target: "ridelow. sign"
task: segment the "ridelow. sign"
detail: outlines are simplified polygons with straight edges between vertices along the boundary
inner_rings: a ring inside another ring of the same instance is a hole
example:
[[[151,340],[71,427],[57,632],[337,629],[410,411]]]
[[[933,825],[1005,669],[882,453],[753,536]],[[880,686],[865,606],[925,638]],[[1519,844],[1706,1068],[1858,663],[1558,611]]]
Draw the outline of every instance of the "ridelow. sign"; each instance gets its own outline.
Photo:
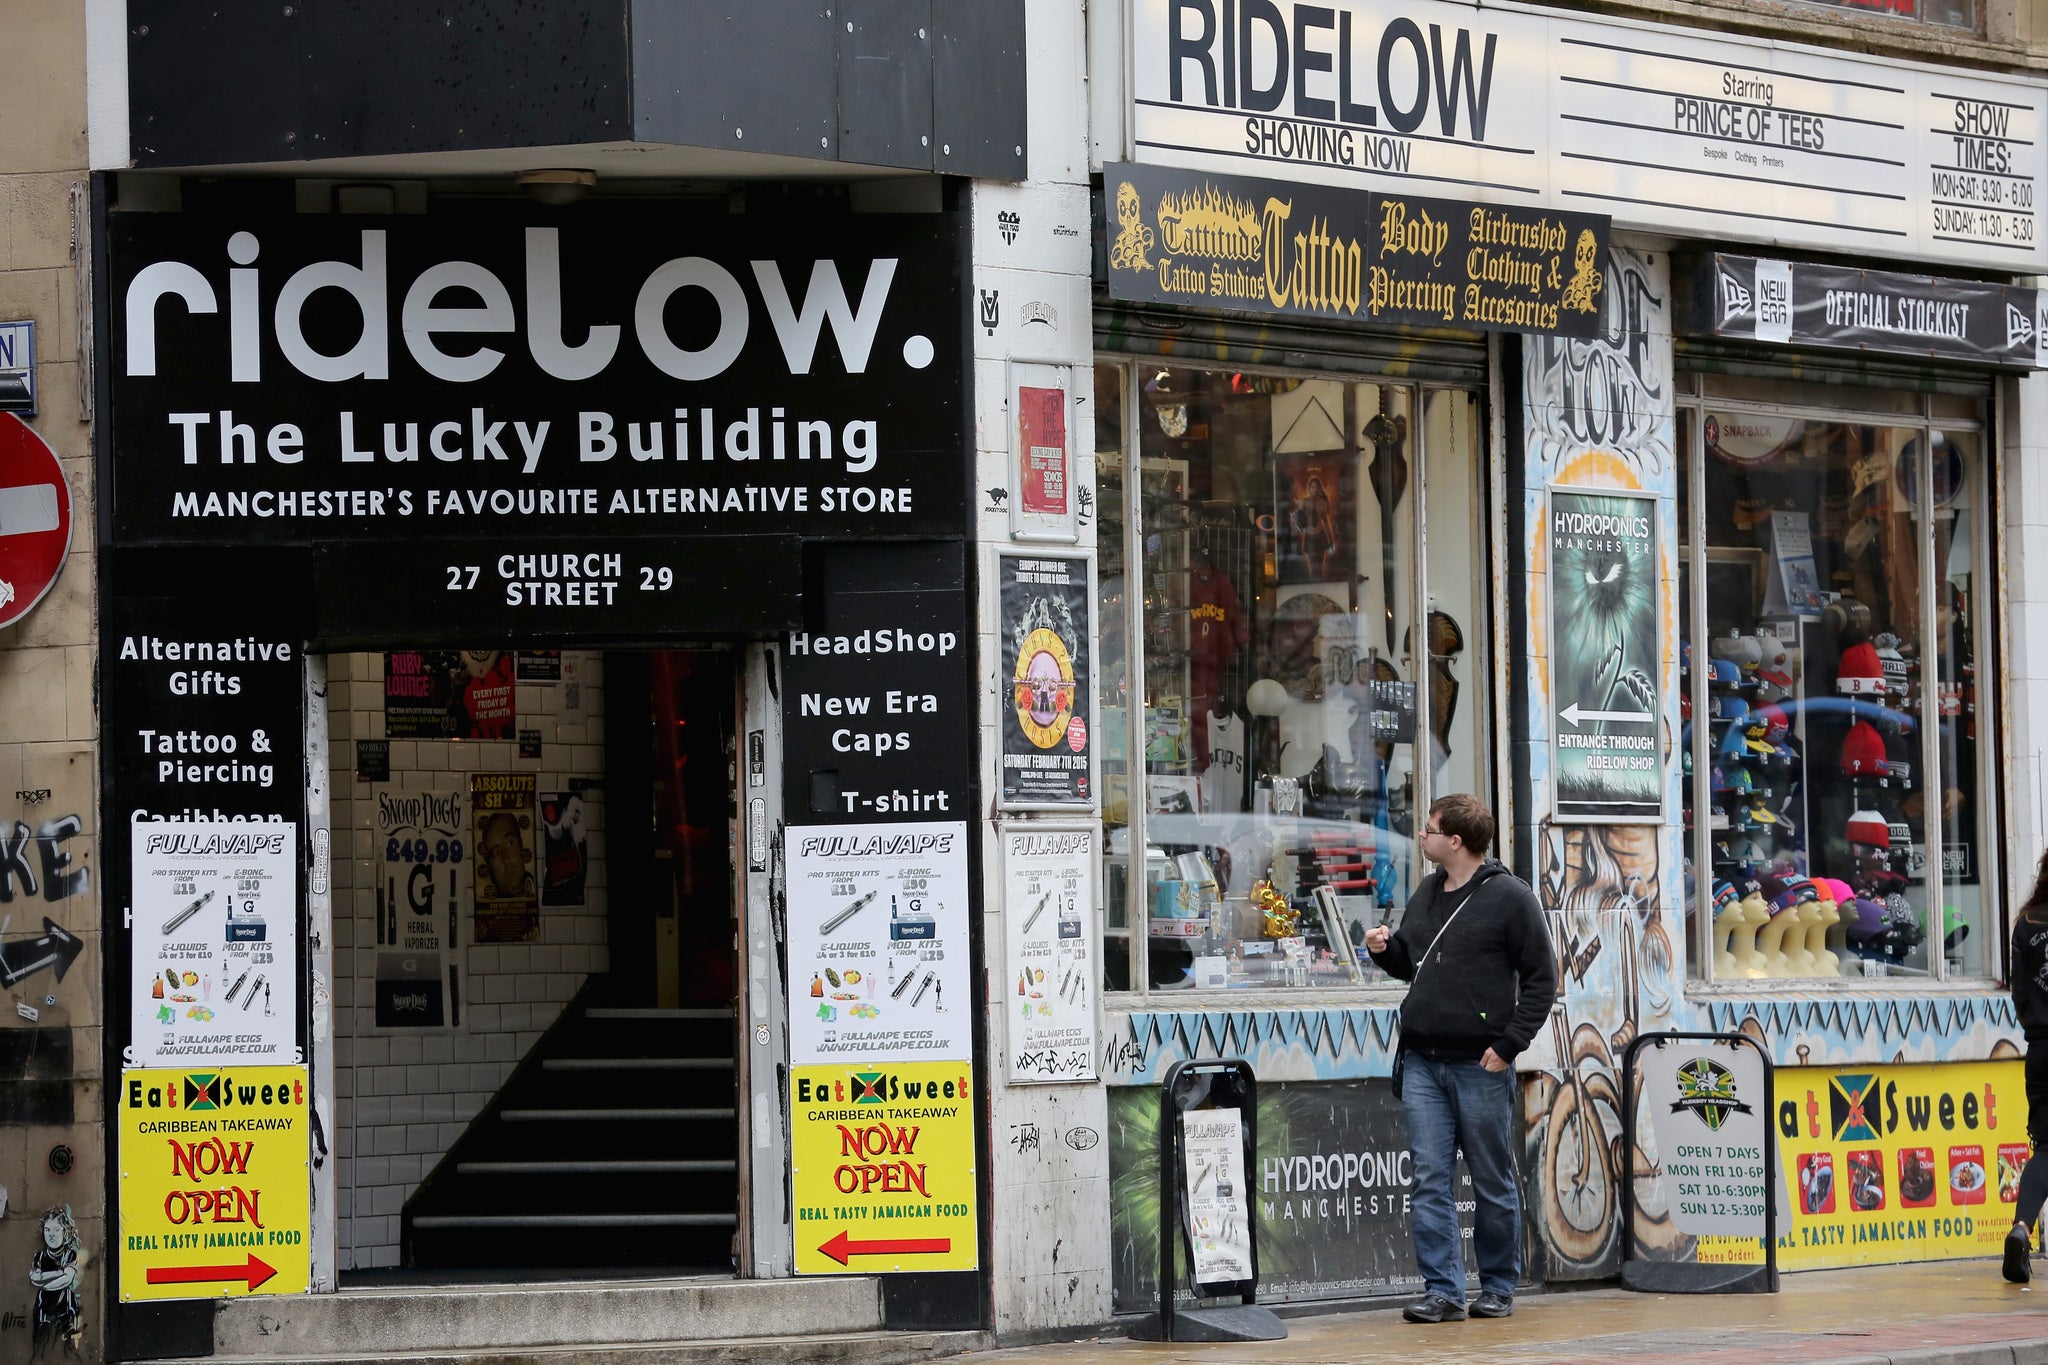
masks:
[[[118,1118],[120,1293],[122,1301],[306,1293],[310,1283],[311,1084],[305,1066],[253,1066],[205,1069],[125,1070],[120,1075],[115,1106]]]
[[[1663,808],[1663,762],[1656,744],[1662,711],[1658,630],[1658,509],[1655,497],[1623,490],[1550,489],[1548,536],[1551,658],[1550,699],[1555,818],[1563,822],[1657,820]]]
[[[1105,167],[1109,289],[1112,298],[1315,318],[1591,337],[1598,328],[1608,220],[1598,215],[1389,195],[1122,163]]]
[[[712,216],[665,206],[586,205],[570,217],[497,209],[371,219],[124,213],[109,216],[103,367],[111,388],[113,533],[118,542],[243,543],[446,539],[783,533],[889,537],[957,531],[964,522],[967,467],[961,345],[961,225],[955,216]]]
[[[1775,1076],[1776,1112],[1768,1116],[1776,1131],[1781,1187],[1789,1196],[1790,1215],[1779,1220],[1778,1263],[1783,1270],[1993,1256],[2013,1223],[2020,1175],[2029,1155],[2028,1109],[2021,1061],[1993,1062],[1778,1069]],[[1701,1262],[1756,1263],[1762,1256],[1755,1234],[1746,1237],[1702,1236],[1697,1253]]]
[[[1690,263],[1691,289],[1679,291],[1678,326],[1687,333],[1795,346],[1880,352],[2021,368],[2048,367],[2048,320],[2040,290],[1985,282],[1706,252]]]

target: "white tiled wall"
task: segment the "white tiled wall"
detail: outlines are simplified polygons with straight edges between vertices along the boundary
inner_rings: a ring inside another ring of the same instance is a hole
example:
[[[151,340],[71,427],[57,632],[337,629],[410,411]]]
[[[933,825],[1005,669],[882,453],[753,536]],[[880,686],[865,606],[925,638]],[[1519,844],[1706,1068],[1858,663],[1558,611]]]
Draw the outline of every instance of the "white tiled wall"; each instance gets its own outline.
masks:
[[[369,784],[355,780],[355,740],[385,738],[382,654],[331,656],[329,710],[335,841],[334,888],[336,1151],[338,1159],[338,1262],[343,1271],[398,1264],[401,1207],[591,974],[607,970],[603,792],[594,788],[586,797],[589,867],[583,908],[542,907],[539,940],[523,944],[473,945],[467,916],[459,917],[454,956],[460,967],[460,1024],[448,1030],[378,1029],[373,1018],[376,886],[382,867]],[[582,714],[562,716],[562,684],[518,684],[516,729],[541,731],[541,758],[520,759],[517,741],[392,741],[390,784],[408,789],[461,793],[465,804],[472,772],[533,772],[543,793],[604,776],[601,654],[574,655],[581,665]],[[469,905],[467,862],[458,869],[461,905]]]

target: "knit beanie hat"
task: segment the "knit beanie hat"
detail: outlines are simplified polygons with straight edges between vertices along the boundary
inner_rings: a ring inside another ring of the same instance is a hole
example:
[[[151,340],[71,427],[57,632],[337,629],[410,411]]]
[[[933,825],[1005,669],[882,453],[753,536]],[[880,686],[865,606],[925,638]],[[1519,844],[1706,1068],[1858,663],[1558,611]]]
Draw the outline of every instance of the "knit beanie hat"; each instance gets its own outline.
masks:
[[[1844,694],[1859,695],[1881,694],[1886,687],[1883,666],[1873,645],[1867,641],[1849,646],[1843,652],[1837,675],[1837,691]]]
[[[1889,825],[1881,813],[1864,808],[1853,813],[1847,822],[1847,838],[1850,843],[1869,845],[1888,849],[1891,844]]]
[[[1885,745],[1882,737],[1871,723],[1859,719],[1851,727],[1843,741],[1841,759],[1841,770],[1844,775],[1878,777],[1887,776],[1888,770]]]

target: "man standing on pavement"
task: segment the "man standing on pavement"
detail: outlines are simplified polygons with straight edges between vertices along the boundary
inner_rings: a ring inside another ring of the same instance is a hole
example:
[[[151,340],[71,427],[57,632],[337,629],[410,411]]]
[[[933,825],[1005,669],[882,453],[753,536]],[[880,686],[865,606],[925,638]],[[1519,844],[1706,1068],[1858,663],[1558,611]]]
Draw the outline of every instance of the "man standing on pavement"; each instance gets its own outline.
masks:
[[[1487,855],[1495,834],[1495,819],[1477,797],[1457,793],[1432,803],[1420,848],[1439,869],[1426,877],[1409,902],[1398,932],[1378,925],[1364,939],[1376,964],[1411,985],[1402,1006],[1402,1035],[1395,1065],[1395,1090],[1406,1110],[1412,1157],[1412,1229],[1426,1296],[1403,1310],[1407,1321],[1433,1324],[1467,1317],[1464,1265],[1455,1200],[1456,1158],[1462,1150],[1476,1199],[1474,1241],[1481,1291],[1469,1311],[1479,1317],[1509,1317],[1520,1269],[1519,1204],[1514,1168],[1512,1064],[1555,1005],[1557,979],[1549,936],[1533,889]]]

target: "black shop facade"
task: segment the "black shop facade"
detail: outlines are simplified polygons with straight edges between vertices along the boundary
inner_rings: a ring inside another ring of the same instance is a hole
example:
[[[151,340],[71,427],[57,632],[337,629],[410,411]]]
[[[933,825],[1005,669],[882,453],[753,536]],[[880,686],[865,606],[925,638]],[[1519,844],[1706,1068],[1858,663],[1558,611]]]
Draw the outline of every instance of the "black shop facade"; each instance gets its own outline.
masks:
[[[522,1275],[634,1265],[767,1278],[873,1270],[844,1222],[881,1203],[921,1221],[922,1252],[891,1257],[888,1319],[980,1325],[981,1226],[976,858],[965,824],[974,801],[965,210],[856,215],[828,193],[754,196],[753,214],[677,201],[534,203],[435,199],[406,215],[299,214],[277,183],[194,191],[176,213],[124,207],[111,177],[95,182],[95,332],[107,1019],[108,1151],[110,1356],[143,1359],[205,1338],[222,1244],[260,1258],[236,1292],[330,1292],[360,1272]],[[223,1182],[189,1146],[250,1126],[236,1200],[194,1196]],[[835,1116],[865,1084],[875,1144],[842,1150]],[[909,1095],[936,1116],[891,1145],[888,1110]]]

